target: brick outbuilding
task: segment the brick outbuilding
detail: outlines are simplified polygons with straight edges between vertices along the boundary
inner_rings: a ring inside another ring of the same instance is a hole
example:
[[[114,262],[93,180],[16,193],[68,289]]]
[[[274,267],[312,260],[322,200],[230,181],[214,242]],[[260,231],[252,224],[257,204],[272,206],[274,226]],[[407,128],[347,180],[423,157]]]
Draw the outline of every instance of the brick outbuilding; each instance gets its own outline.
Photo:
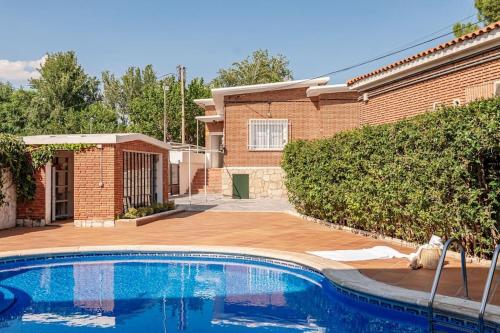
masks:
[[[130,207],[140,207],[168,201],[168,152],[170,145],[142,134],[84,134],[80,135],[51,135],[29,136],[22,138],[26,144],[36,146],[55,144],[59,145],[70,144],[83,144],[85,148],[77,151],[67,150],[58,150],[54,158],[36,172],[36,192],[34,201],[17,203],[17,225],[42,225],[60,219],[73,219],[76,227],[113,226],[116,218]]]

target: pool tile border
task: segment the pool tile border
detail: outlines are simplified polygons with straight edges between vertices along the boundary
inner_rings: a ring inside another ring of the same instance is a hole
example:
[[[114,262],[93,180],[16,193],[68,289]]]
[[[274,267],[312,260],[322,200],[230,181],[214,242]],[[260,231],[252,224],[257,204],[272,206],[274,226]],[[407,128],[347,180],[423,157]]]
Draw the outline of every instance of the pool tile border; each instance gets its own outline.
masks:
[[[160,252],[165,255],[183,257],[202,257],[246,259],[274,264],[297,269],[304,269],[324,276],[333,283],[333,288],[345,295],[362,302],[374,304],[411,314],[427,315],[427,304],[429,293],[397,287],[373,280],[363,275],[354,267],[341,263],[307,254],[283,251],[243,247],[201,246],[132,245],[122,245],[120,246],[96,246],[66,247],[0,252],[0,264],[16,262],[24,262],[35,259],[66,258],[80,256],[84,253],[88,255],[105,255],[105,252],[117,252],[124,255],[139,254],[154,254]],[[446,296],[436,295],[434,321],[438,325],[458,327],[466,332],[474,332],[477,328],[477,323],[469,318],[476,318],[479,307],[478,302]],[[490,322],[500,323],[500,307],[489,305],[485,319]],[[498,332],[493,326],[488,325],[484,332]]]

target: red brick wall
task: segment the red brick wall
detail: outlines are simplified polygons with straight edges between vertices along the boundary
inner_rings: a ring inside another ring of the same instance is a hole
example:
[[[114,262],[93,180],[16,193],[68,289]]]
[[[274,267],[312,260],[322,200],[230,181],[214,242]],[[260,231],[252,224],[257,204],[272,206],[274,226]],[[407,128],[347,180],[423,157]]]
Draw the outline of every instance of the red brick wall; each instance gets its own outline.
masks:
[[[211,105],[207,105],[209,106],[205,106],[204,110],[205,115],[216,115],[216,111],[215,106]]]
[[[500,50],[479,55],[474,58],[439,67],[410,78],[405,78],[401,80],[365,91],[369,94],[369,102],[361,104],[361,124],[376,124],[392,122],[433,110],[433,103],[437,102],[446,105],[452,105],[453,99],[459,99],[461,104],[468,102],[478,97],[490,97],[493,93],[493,81],[500,80],[500,60],[494,60],[466,68],[458,69],[467,63],[475,63],[494,54],[500,54]],[[453,69],[457,69],[457,71],[432,78],[425,79],[426,76],[436,74],[447,69]],[[413,80],[424,80],[404,87],[397,88],[397,84],[408,83]],[[386,88],[390,91],[383,92]]]
[[[18,220],[19,219],[45,219],[45,191],[46,175],[45,166],[36,171],[35,175],[36,189],[35,196],[33,201],[23,202],[18,202],[16,210]]]
[[[101,149],[93,148],[74,153],[74,220],[107,220],[114,219],[115,213],[115,194],[114,190],[115,186],[115,145],[103,145],[102,152],[102,178],[103,186],[99,187],[100,175],[100,169]]]
[[[74,220],[112,220],[122,212],[123,198],[123,150],[157,153],[161,153],[163,157],[163,195],[164,201],[168,200],[168,151],[141,141],[134,141],[115,145],[103,145],[103,149],[93,148],[74,153]],[[36,189],[35,200],[24,203],[18,203],[17,210],[17,218],[45,219],[45,170],[43,168],[36,173]],[[100,169],[101,151],[102,153],[102,188],[100,184]]]
[[[293,89],[233,96],[227,96],[225,102],[225,144],[227,153],[225,157],[225,165],[230,166],[280,166],[282,151],[249,151],[247,146],[248,136],[248,119],[268,118],[270,114],[272,119],[289,119],[289,140],[302,139],[313,139],[328,136],[340,131],[357,127],[359,122],[359,105],[357,101],[358,93],[342,93],[325,95],[318,99],[312,100],[306,97],[306,88]]]
[[[207,134],[217,132],[223,133],[223,122],[221,121],[217,121],[219,122],[214,122],[206,123]]]
[[[117,144],[115,150],[115,181],[114,179],[115,187],[114,198],[115,196],[114,207],[115,215],[121,214],[123,211],[123,151],[127,151],[144,152],[162,154],[163,176],[163,201],[168,201],[168,184],[169,176],[168,172],[169,162],[169,158],[168,151],[153,145],[140,141],[132,141],[129,142]]]

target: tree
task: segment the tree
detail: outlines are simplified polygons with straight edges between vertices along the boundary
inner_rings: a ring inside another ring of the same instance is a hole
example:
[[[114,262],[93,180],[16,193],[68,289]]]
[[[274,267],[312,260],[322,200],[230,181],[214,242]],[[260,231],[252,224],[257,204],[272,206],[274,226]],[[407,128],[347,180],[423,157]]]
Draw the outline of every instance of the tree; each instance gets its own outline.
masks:
[[[168,122],[167,137],[168,141],[180,141],[181,131],[181,106],[180,83],[175,77],[168,77],[160,80],[156,75],[152,66],[148,65],[143,70],[131,66],[121,78],[117,79],[113,76],[106,74],[104,89],[104,101],[108,107],[112,105],[119,109],[118,113],[125,118],[128,131],[142,133],[163,140],[164,84],[170,86],[167,95],[167,116]],[[210,97],[209,89],[201,78],[195,78],[187,85],[185,96],[186,132],[186,142],[194,144],[196,140],[196,116],[203,114],[203,110],[193,102],[193,99]],[[199,143],[203,144],[204,131],[199,130]]]
[[[30,80],[31,87],[37,91],[32,102],[33,110],[30,114],[29,124],[32,131],[38,132],[55,133],[71,133],[80,131],[78,124],[67,124],[67,119],[74,119],[79,116],[73,113],[78,113],[100,99],[99,88],[98,90],[99,81],[94,77],[87,75],[83,69],[78,63],[75,53],[73,51],[48,54],[45,62],[39,70],[40,78]]]
[[[31,109],[31,102],[34,96],[34,91],[19,89],[15,90],[10,83],[0,83],[0,133],[19,134],[24,134],[27,124],[27,116]]]
[[[252,56],[247,58],[242,61],[233,63],[231,67],[227,69],[220,69],[216,78],[211,82],[211,86],[216,87],[226,87],[244,85],[267,83],[278,82],[293,79],[292,72],[288,67],[289,63],[285,56],[279,54],[275,56],[270,56],[267,50],[258,50],[253,52]]]
[[[196,133],[196,121],[195,117],[198,116],[204,115],[204,110],[194,103],[193,99],[206,98],[211,97],[211,93],[209,88],[204,82],[203,78],[196,78],[191,81],[187,87],[186,94],[186,106],[185,110],[186,116],[186,141],[189,143],[196,144],[196,136],[199,135],[198,142],[200,145],[204,145],[204,135],[205,137],[204,124],[203,123],[199,126],[198,133]]]
[[[114,133],[125,132],[126,130],[125,126],[119,122],[118,114],[116,110],[106,105],[102,102],[96,102],[77,113],[73,113],[71,117],[67,120],[71,127],[76,128],[80,127],[79,133]]]
[[[125,73],[121,78],[117,78],[112,74],[107,71],[102,73],[103,89],[104,87],[103,98],[105,104],[117,110],[121,123],[128,124],[132,101],[136,98],[142,95],[147,86],[150,86],[158,83],[156,75],[153,69],[152,65],[146,65],[143,71],[137,67],[129,67]]]
[[[150,84],[144,87],[141,92],[141,95],[134,98],[129,105],[130,109],[129,114],[129,129],[134,132],[139,132],[159,139],[163,139],[163,91],[160,84]]]
[[[486,24],[490,24],[494,22],[500,21],[500,2],[497,0],[475,0],[475,6],[478,11],[478,19],[482,21]]]
[[[456,23],[453,27],[453,32],[457,38],[458,37],[468,34],[480,28],[479,27],[477,24],[471,23],[469,21],[469,23],[462,24],[464,23]]]
[[[486,25],[490,24],[494,22],[500,21],[500,1],[496,0],[475,0],[474,5],[478,12],[477,14],[478,20]],[[463,23],[457,22],[453,27],[453,31],[456,37],[459,37],[479,29],[479,25],[475,23],[467,22],[469,23]]]

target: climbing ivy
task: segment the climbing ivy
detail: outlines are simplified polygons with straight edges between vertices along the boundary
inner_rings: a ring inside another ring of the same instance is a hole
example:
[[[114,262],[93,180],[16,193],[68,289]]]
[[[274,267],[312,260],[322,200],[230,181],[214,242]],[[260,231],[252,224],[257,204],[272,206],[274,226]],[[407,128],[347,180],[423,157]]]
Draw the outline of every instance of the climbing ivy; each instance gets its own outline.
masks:
[[[27,150],[30,155],[33,166],[35,170],[43,166],[55,157],[56,153],[61,150],[77,152],[91,148],[97,147],[93,144],[47,144],[49,145],[32,146],[28,146]]]
[[[54,144],[35,146],[26,146],[23,142],[21,138],[13,135],[0,133],[0,180],[2,183],[0,187],[0,206],[5,205],[5,195],[3,187],[3,173],[8,170],[11,174],[13,183],[16,187],[17,199],[21,201],[28,201],[34,198],[36,187],[34,174],[37,170],[55,157],[57,151],[63,150],[76,152],[95,147],[97,145],[89,144]]]
[[[5,196],[3,182],[5,181],[4,174],[7,170],[11,173],[13,183],[16,187],[17,198],[20,200],[31,200],[33,197],[35,192],[34,169],[33,165],[27,152],[26,147],[23,142],[19,137],[13,135],[0,133],[0,200],[0,206],[5,205]]]

